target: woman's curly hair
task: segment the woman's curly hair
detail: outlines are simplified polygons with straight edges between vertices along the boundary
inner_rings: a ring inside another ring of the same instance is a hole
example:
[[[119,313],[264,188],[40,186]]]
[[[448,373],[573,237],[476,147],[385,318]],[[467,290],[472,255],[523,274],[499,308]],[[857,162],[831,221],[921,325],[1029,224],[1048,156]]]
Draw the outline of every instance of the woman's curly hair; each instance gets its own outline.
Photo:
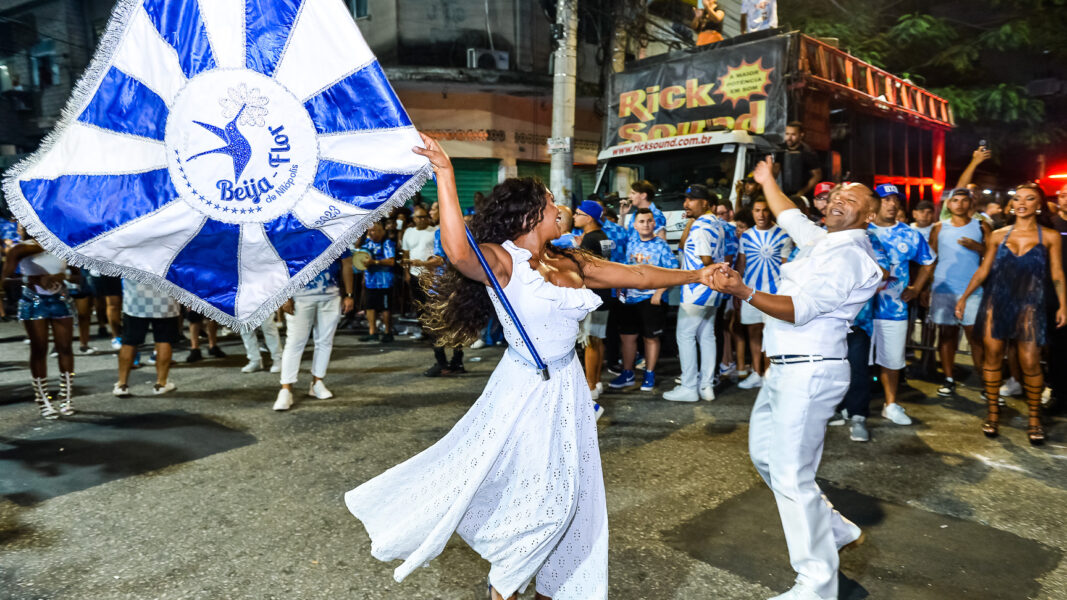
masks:
[[[450,264],[442,269],[427,269],[421,276],[422,288],[427,290],[426,299],[419,307],[423,324],[435,339],[435,346],[457,347],[469,344],[476,340],[495,312],[484,284],[467,278]],[[494,187],[491,193],[476,209],[467,226],[477,242],[499,244],[516,238],[531,231],[543,220],[549,194],[548,190],[540,178],[510,178]],[[562,251],[548,245],[549,252],[574,259],[570,252]]]

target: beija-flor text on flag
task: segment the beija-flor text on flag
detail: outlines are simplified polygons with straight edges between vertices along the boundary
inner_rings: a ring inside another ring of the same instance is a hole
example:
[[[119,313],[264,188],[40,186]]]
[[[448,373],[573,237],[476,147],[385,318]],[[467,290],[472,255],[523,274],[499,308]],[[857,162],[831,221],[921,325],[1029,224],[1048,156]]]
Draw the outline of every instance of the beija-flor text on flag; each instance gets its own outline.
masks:
[[[254,327],[340,255],[368,226],[417,192],[433,172],[428,161],[410,150],[422,142],[342,0],[120,0],[88,70],[76,87],[58,125],[34,155],[5,174],[4,188],[16,217],[45,248],[73,264],[153,284],[195,310],[240,331]]]

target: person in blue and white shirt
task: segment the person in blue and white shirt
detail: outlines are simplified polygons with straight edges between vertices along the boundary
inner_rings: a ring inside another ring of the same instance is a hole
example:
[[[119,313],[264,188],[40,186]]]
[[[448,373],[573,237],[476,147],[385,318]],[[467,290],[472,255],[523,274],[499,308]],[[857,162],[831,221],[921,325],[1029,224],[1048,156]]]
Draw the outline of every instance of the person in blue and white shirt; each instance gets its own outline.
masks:
[[[749,446],[752,462],[775,495],[791,561],[798,574],[794,588],[772,600],[828,600],[838,598],[839,550],[860,538],[862,531],[830,506],[816,482],[827,424],[849,385],[846,336],[849,326],[880,285],[883,273],[876,262],[865,229],[877,211],[879,199],[861,183],[842,186],[833,192],[827,208],[825,230],[812,223],[784,194],[776,184],[771,158],[758,164],[754,175],[779,223],[801,249],[801,257],[783,266],[778,294],[763,293],[745,284],[740,274],[722,264],[712,283],[712,288],[742,299],[767,315],[765,343],[770,365],[750,417]]]
[[[751,211],[755,226],[742,233],[736,269],[742,274],[745,284],[756,290],[772,294],[777,293],[782,265],[792,252],[793,244],[788,234],[776,224],[766,200],[760,197],[752,204]],[[747,303],[738,302],[740,306],[740,323],[748,329],[752,373],[737,385],[741,389],[749,389],[761,386],[766,367],[762,352],[763,313]]]
[[[877,190],[882,199],[881,208],[868,230],[879,239],[890,261],[890,278],[888,283],[876,296],[872,350],[873,363],[881,366],[881,379],[885,395],[885,405],[882,412],[883,417],[898,425],[910,425],[911,419],[897,402],[899,371],[905,367],[905,352],[908,324],[908,302],[917,297],[931,278],[937,257],[919,232],[906,224],[897,221],[897,213],[901,210],[899,197],[894,186],[880,185]],[[915,262],[921,266],[914,283],[910,282],[909,262]]]
[[[364,274],[364,286],[366,293],[366,303],[364,307],[369,328],[369,334],[358,339],[361,341],[379,341],[387,344],[394,340],[391,330],[391,299],[395,277],[393,270],[396,260],[396,245],[392,240],[387,238],[383,224],[379,222],[371,226],[361,249],[370,253],[371,258],[367,263],[367,268]],[[377,330],[377,318],[380,314],[385,331],[380,334]]]
[[[655,185],[646,180],[639,180],[632,184],[627,200],[620,203],[620,216],[623,225],[628,233],[628,240],[635,240],[640,237],[635,227],[636,214],[635,210],[648,209],[654,216],[654,235],[666,240],[666,217],[653,201],[656,191]]]
[[[353,290],[354,278],[350,253],[346,252],[342,257],[320,272],[281,307],[286,316],[286,338],[282,353],[280,382],[281,388],[273,408],[276,412],[288,410],[293,404],[292,388],[297,379],[301,359],[308,340],[314,330],[314,348],[311,371],[313,379],[307,395],[322,399],[333,398],[333,393],[325,387],[323,382],[332,351],[334,335],[342,314],[354,310]]]
[[[636,382],[634,371],[638,335],[644,338],[646,369],[641,387],[641,391],[653,391],[655,386],[655,370],[660,348],[660,336],[665,328],[666,314],[666,288],[654,289],[625,289],[620,292],[623,304],[620,317],[619,330],[622,342],[623,370],[608,386],[614,389],[631,388]],[[628,240],[628,265],[648,265],[673,269],[677,269],[679,265],[666,241],[654,234],[655,218],[651,210],[644,208],[637,210],[634,220],[635,229],[639,237]]]
[[[701,399],[710,401],[715,399],[713,384],[716,366],[716,340],[715,321],[716,311],[722,300],[722,294],[700,284],[682,285],[682,298],[679,307],[676,336],[682,373],[681,384],[663,395],[664,399],[672,401],[694,402]],[[684,205],[686,217],[692,220],[680,250],[683,270],[698,270],[712,264],[724,262],[725,256],[725,236],[722,222],[711,211],[717,199],[704,185],[695,184],[686,189]],[[700,354],[700,365],[697,356],[698,346]]]

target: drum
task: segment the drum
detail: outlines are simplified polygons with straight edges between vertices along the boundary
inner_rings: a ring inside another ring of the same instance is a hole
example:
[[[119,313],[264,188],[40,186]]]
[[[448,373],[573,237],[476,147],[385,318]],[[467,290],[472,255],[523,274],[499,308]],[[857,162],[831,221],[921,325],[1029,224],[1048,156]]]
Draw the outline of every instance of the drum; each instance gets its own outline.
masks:
[[[352,255],[352,264],[354,270],[362,272],[366,270],[369,262],[372,258],[371,253],[365,250],[355,250]]]

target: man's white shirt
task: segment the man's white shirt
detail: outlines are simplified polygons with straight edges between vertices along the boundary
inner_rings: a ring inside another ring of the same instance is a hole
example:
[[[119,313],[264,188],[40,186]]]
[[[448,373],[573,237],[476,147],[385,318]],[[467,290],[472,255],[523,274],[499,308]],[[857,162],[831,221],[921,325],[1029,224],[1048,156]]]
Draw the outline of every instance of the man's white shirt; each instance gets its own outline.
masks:
[[[405,230],[401,244],[401,249],[405,251],[409,252],[409,258],[414,261],[423,261],[427,260],[434,255],[434,244],[436,227],[428,227],[422,230],[411,228]],[[422,273],[423,267],[412,266],[408,268],[412,275],[417,277]]]
[[[852,321],[875,293],[882,280],[882,272],[875,260],[872,247],[865,229],[853,229],[830,233],[814,224],[797,209],[791,209],[778,214],[778,223],[801,249],[797,259],[782,266],[778,295],[791,296],[794,307],[794,324],[767,316],[763,346],[768,356],[789,355],[819,355],[831,358],[844,358],[847,354],[846,337]]]

